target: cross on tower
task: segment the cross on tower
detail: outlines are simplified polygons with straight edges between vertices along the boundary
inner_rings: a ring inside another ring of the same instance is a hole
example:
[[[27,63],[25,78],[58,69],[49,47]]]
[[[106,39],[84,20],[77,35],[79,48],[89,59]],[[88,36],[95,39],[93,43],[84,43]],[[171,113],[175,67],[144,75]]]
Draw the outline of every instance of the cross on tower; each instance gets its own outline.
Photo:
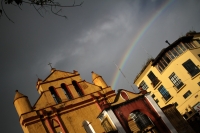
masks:
[[[52,68],[51,64],[53,63],[51,63],[47,64],[51,67],[52,70]]]

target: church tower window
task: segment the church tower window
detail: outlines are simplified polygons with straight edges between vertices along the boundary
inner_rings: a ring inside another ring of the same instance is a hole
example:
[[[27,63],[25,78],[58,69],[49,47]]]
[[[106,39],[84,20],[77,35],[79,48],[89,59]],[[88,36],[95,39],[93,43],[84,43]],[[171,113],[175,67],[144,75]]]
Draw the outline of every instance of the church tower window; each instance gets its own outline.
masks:
[[[63,83],[62,82],[61,87],[63,90],[66,96],[69,100],[73,99],[73,97],[69,90],[69,88]]]
[[[83,96],[84,95],[82,90],[79,85],[74,79],[72,82],[72,83],[75,89],[79,96]]]
[[[52,96],[54,99],[54,100],[57,104],[60,103],[61,103],[61,99],[60,98],[56,92],[54,87],[52,85],[50,88],[49,86],[49,91],[50,91]]]

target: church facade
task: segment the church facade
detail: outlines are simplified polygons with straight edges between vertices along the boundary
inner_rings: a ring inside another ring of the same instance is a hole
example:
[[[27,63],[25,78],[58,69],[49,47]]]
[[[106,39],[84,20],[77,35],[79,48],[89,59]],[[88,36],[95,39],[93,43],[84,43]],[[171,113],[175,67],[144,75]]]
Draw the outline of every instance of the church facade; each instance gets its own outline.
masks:
[[[36,88],[40,96],[32,108],[27,96],[24,95],[17,91],[14,100],[14,104],[20,118],[20,123],[24,132],[27,133],[39,133],[37,132],[46,133],[81,133],[86,131],[84,130],[92,130],[89,132],[93,132],[97,131],[100,132],[104,132],[104,128],[101,126],[101,122],[97,118],[97,117],[101,111],[101,104],[105,104],[114,99],[115,93],[111,88],[106,85],[106,84],[100,76],[92,72],[93,80],[94,84],[89,83],[81,79],[80,74],[76,71],[70,73],[52,69],[51,74],[44,80],[38,79]]]

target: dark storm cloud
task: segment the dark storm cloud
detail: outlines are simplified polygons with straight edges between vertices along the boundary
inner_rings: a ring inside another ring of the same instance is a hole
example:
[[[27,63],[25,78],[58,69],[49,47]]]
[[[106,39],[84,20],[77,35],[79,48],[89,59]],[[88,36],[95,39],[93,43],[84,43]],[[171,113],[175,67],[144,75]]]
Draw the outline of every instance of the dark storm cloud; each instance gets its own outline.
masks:
[[[91,83],[91,71],[94,71],[103,76],[106,82],[110,85],[116,68],[114,62],[118,65],[129,45],[132,45],[133,39],[142,28],[142,26],[151,17],[164,1],[153,0],[145,1],[98,1],[90,0],[83,3],[82,7],[63,9],[62,13],[67,15],[68,19],[61,18],[48,13],[43,12],[44,18],[40,17],[36,11],[28,5],[22,7],[22,11],[16,8],[6,7],[7,13],[14,21],[14,25],[4,17],[0,19],[0,59],[1,63],[0,68],[1,78],[1,82],[0,86],[1,90],[0,96],[1,98],[0,102],[1,110],[0,116],[5,121],[1,123],[0,132],[22,132],[17,114],[12,104],[14,95],[16,89],[28,96],[32,104],[34,104],[39,95],[36,91],[35,85],[38,77],[44,80],[50,73],[50,68],[47,64],[51,62],[53,67],[57,69],[72,72],[74,69],[80,72],[82,79],[85,79]],[[154,22],[142,37],[139,42],[134,48],[125,66],[122,70],[125,74],[127,78],[131,83],[148,57],[148,54],[143,50],[143,46],[154,58],[158,54],[163,47],[166,47],[165,40],[174,41],[183,34],[190,30],[200,31],[199,20],[199,14],[200,10],[198,0],[192,2],[184,1],[176,1],[165,10]],[[130,86],[121,75],[115,89],[122,88],[131,90]],[[9,127],[12,123],[12,128]]]

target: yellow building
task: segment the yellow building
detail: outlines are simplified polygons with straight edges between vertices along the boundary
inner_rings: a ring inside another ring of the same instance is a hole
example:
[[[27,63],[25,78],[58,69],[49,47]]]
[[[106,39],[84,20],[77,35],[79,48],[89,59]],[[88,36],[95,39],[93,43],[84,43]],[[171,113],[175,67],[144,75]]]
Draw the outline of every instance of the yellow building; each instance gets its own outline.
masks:
[[[92,71],[92,78],[93,84],[87,82],[81,79],[80,75],[76,70],[72,73],[56,70],[52,67],[51,74],[44,80],[38,79],[36,86],[37,90],[40,95],[36,102],[32,107],[27,97],[18,91],[16,91],[15,97],[13,102],[19,116],[19,121],[24,133],[85,133],[83,132],[92,133],[98,132],[100,133],[105,132],[105,128],[97,117],[101,112],[104,106],[109,103],[114,101],[115,93],[104,81],[102,77]],[[117,127],[113,126],[113,130]]]
[[[149,59],[144,67],[141,71],[136,77],[134,81],[134,84],[146,90],[151,93],[151,95],[161,108],[169,104],[175,104],[179,112],[183,115],[185,119],[191,118],[196,112],[200,111],[200,33],[193,32],[189,32],[185,36],[181,37],[177,40],[171,44],[167,41],[165,42],[169,44],[169,46],[165,48],[159,53],[155,59]]]

